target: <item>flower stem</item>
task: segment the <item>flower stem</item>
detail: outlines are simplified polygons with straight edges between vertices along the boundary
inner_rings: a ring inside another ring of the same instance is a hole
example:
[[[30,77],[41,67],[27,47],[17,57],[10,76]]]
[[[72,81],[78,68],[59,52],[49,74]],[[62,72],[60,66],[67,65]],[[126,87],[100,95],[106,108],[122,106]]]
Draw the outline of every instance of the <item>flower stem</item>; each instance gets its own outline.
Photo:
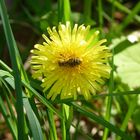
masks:
[[[112,96],[107,97],[107,98],[106,102],[107,100],[106,112],[105,116],[105,120],[109,121],[110,120],[111,112],[112,100]],[[114,66],[113,63],[114,59],[113,56],[111,61],[112,67],[111,76],[109,84],[109,93],[110,95],[113,91],[114,85],[113,80],[113,76],[114,78],[113,73]],[[105,128],[102,140],[106,140],[108,136],[109,129],[107,128]]]

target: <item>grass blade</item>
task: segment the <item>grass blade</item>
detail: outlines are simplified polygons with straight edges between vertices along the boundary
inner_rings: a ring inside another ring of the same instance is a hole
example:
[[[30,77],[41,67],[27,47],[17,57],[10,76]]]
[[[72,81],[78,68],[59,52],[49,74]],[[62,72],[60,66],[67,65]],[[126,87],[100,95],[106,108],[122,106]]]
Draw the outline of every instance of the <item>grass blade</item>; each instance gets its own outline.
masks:
[[[23,100],[24,105],[27,115],[31,129],[31,131],[33,135],[34,140],[43,140],[43,136],[42,132],[41,127],[37,118],[35,114],[32,109],[28,99],[25,95],[24,92],[23,94],[25,97]],[[4,78],[13,89],[15,89],[15,86],[13,77],[10,73],[6,71],[0,70],[0,74],[1,72],[0,76]]]
[[[124,139],[131,140],[132,140],[132,138],[126,134],[121,130],[117,127],[113,126],[113,125],[102,118],[103,117],[98,116],[92,112],[91,114],[90,110],[89,112],[87,108],[82,107],[79,105],[75,103],[71,103],[77,111],[86,116],[95,121],[99,124],[103,125],[103,126],[108,128],[110,131],[114,132],[118,135]]]
[[[50,129],[50,136],[52,140],[57,140],[56,126],[55,125],[53,112],[51,110],[47,110],[48,118]]]
[[[58,21],[61,22],[71,21],[71,14],[70,1],[68,0],[59,0],[58,3]]]
[[[60,114],[62,113],[60,113],[55,109],[51,103],[42,96],[35,90],[30,86],[31,85],[26,82],[22,80],[22,84],[31,92],[45,105],[51,110],[55,113],[62,119],[63,119],[62,115]],[[6,77],[12,79],[9,81],[8,82],[12,87],[13,89],[14,87],[14,83],[11,81],[13,81],[12,77],[11,73],[12,75],[12,69],[9,68],[4,62],[0,60],[0,65],[6,69],[8,71],[0,70],[1,71],[0,74],[1,77],[5,77],[6,75]]]
[[[120,128],[121,128],[121,130],[125,131],[130,118],[134,111],[137,105],[138,95],[135,95],[135,97],[133,97],[132,101],[131,101],[127,112],[125,117],[124,118],[124,119]],[[118,137],[117,140],[121,140],[121,137]]]
[[[58,22],[61,22],[63,19],[63,0],[58,0]]]
[[[124,19],[122,24],[118,27],[118,30],[121,31],[132,21],[134,17],[140,10],[140,2],[138,2],[135,7],[134,7],[129,15]]]
[[[39,99],[41,103],[42,102],[47,108],[48,106],[48,110],[49,109],[53,112],[57,114],[61,119],[63,119],[62,115],[60,114],[62,113],[60,113],[55,109],[51,103],[42,96],[35,90],[27,83],[24,81],[22,81],[23,85],[31,92],[38,98],[38,101]]]
[[[25,131],[24,120],[23,106],[22,91],[21,81],[20,72],[18,67],[18,63],[16,53],[15,47],[16,45],[11,29],[8,19],[6,11],[6,9],[5,5],[4,0],[1,0],[0,3],[0,12],[2,20],[3,25],[6,38],[7,42],[10,55],[12,63],[12,65],[14,73],[15,84],[15,88],[17,100],[16,105],[17,116],[17,120],[18,124],[17,122],[18,134],[18,139],[23,140],[24,140]]]
[[[103,13],[102,0],[98,0],[98,6],[99,20],[99,24],[100,30],[102,30],[103,24]]]
[[[65,121],[66,120],[62,119],[61,122],[62,136],[62,140],[65,140],[67,138],[66,131],[66,126]],[[63,117],[65,118],[65,110],[64,105],[66,104],[62,104],[61,107]]]
[[[13,113],[13,111],[10,107],[9,109],[9,104],[8,106],[8,110],[5,104],[5,100],[7,101],[7,97],[4,101],[2,97],[2,93],[5,97],[6,92],[5,94],[5,86],[3,82],[4,82],[2,78],[0,76],[0,82],[2,86],[1,87],[1,92],[0,90],[1,95],[0,98],[0,111],[3,116],[8,127],[12,135],[14,140],[17,140],[17,132],[16,121],[12,113]],[[10,109],[10,113],[9,111]]]
[[[71,13],[70,2],[71,1],[67,0],[62,1],[64,2],[64,12],[63,10],[64,16],[64,21],[66,22],[67,21],[71,21]]]
[[[131,12],[131,10],[130,9],[126,7],[118,1],[116,0],[108,0],[109,3],[111,3],[120,10],[128,14],[132,13]],[[140,16],[136,15],[134,15],[134,19],[138,21],[139,23],[140,21]]]
[[[8,127],[9,127],[9,128],[14,140],[18,140],[17,137],[17,130],[15,126],[16,126],[14,122],[13,123],[10,117],[6,117],[8,116],[9,116],[9,115],[6,110],[6,106],[5,108],[4,103],[1,97],[0,98],[0,111],[5,119],[6,122]]]
[[[42,135],[41,127],[37,118],[31,107],[30,102],[29,104],[28,98],[24,98],[23,101],[24,105],[27,115],[30,125],[33,136],[33,140],[43,140],[43,133]]]
[[[85,23],[88,23],[90,18],[91,18],[92,12],[92,8],[91,10],[92,6],[92,0],[87,0],[89,1],[85,0],[84,1],[84,14],[83,12]]]

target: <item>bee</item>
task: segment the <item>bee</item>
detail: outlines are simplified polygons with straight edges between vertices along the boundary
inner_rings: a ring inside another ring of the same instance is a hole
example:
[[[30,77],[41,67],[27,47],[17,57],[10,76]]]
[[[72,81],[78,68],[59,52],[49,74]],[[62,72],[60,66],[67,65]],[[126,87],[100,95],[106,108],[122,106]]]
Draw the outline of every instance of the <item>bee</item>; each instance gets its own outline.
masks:
[[[82,61],[83,60],[77,57],[72,57],[74,58],[70,58],[66,60],[59,60],[58,62],[59,66],[63,66],[74,67],[80,65]]]

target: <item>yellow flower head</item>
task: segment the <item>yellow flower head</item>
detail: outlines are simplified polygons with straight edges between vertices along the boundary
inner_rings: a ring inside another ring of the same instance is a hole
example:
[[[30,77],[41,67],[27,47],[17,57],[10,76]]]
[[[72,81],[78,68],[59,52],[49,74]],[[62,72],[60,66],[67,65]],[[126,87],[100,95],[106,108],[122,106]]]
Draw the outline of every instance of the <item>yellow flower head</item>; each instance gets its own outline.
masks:
[[[101,40],[93,44],[97,38],[99,31],[97,31],[89,38],[89,32],[90,26],[85,27],[84,25],[79,26],[75,24],[73,29],[71,29],[70,22],[66,22],[66,25],[60,23],[57,30],[55,26],[52,29],[48,28],[49,38],[43,34],[43,38],[44,38],[46,42],[43,42],[43,45],[39,44],[36,44],[31,52],[34,53],[31,60],[32,68],[34,71],[34,78],[42,77],[42,87],[44,88],[44,92],[49,89],[49,93],[47,94],[47,98],[51,98],[53,101],[59,93],[61,99],[68,98],[72,98],[76,99],[78,94],[83,95],[86,99],[90,99],[91,94],[95,94],[95,90],[100,90],[100,85],[104,83],[104,79],[109,77],[110,67],[106,64],[111,54],[108,49],[105,45],[101,45],[107,40],[105,39]]]

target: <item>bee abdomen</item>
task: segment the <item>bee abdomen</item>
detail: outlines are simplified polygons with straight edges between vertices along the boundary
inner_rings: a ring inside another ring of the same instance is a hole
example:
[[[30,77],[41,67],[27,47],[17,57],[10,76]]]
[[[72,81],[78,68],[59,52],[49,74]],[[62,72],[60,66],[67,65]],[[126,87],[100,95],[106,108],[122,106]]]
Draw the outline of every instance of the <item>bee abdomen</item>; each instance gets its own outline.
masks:
[[[71,58],[67,60],[64,60],[58,61],[59,66],[65,66],[74,67],[80,65],[82,61],[80,58],[76,57],[77,58]]]

